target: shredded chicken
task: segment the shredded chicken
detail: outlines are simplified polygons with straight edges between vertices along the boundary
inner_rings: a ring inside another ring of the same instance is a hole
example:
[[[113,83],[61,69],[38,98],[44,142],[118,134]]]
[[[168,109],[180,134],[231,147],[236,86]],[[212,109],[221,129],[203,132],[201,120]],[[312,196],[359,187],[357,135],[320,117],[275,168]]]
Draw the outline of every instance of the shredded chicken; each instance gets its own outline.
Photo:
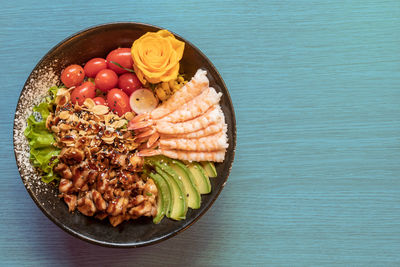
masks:
[[[87,99],[82,106],[71,104],[69,91],[65,89],[60,89],[57,95],[55,112],[49,116],[46,122],[46,127],[55,134],[57,145],[61,150],[59,157],[60,163],[53,169],[62,177],[59,184],[59,197],[64,199],[71,213],[76,209],[86,216],[94,216],[99,219],[104,219],[108,217],[111,224],[116,226],[126,220],[135,219],[141,216],[155,216],[157,211],[156,197],[158,192],[156,187],[151,179],[143,178],[138,175],[143,165],[143,158],[136,155],[137,144],[131,131],[126,129],[126,124],[133,114],[127,112],[122,118],[108,111],[108,107],[100,105],[96,106],[91,99]]]

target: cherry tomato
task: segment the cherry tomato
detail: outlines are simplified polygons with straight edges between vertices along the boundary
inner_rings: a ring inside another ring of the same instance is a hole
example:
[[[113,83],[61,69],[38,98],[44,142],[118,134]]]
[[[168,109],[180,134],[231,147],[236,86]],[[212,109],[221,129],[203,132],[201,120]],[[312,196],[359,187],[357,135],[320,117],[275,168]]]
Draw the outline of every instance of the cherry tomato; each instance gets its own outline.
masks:
[[[113,112],[120,116],[121,116],[127,112],[131,111],[130,105],[129,102],[129,98],[126,93],[125,94],[122,90],[115,88],[111,90],[110,90],[107,95],[107,102],[110,109]]]
[[[67,88],[69,88],[73,86],[77,86],[81,84],[84,79],[85,75],[84,69],[81,66],[74,64],[67,67],[62,71],[61,76],[61,80]]]
[[[132,69],[133,64],[133,60],[131,54],[131,49],[129,48],[119,48],[110,52],[106,57],[108,68],[115,71],[118,74],[122,74],[128,72],[128,71],[123,69],[112,63],[110,62],[112,61],[117,63],[126,68],[131,69]]]
[[[95,85],[91,82],[84,82],[83,84],[77,87],[72,91],[71,96],[71,100],[74,104],[77,103],[82,106],[86,98],[94,98],[96,94],[96,90]]]
[[[107,92],[116,86],[118,82],[118,77],[116,73],[112,70],[108,69],[104,69],[100,71],[99,71],[96,76],[95,79],[95,84],[98,89],[104,92]]]
[[[142,84],[136,75],[137,74],[130,73],[127,73],[123,74],[119,77],[118,86],[121,89],[129,96],[136,90],[142,87]]]
[[[103,105],[107,106],[107,104],[106,100],[102,97],[96,97],[92,99],[94,100],[92,101],[94,101],[96,105]]]
[[[94,58],[90,60],[85,64],[84,69],[86,76],[89,77],[94,78],[99,71],[107,68],[107,64],[105,59],[101,58]]]

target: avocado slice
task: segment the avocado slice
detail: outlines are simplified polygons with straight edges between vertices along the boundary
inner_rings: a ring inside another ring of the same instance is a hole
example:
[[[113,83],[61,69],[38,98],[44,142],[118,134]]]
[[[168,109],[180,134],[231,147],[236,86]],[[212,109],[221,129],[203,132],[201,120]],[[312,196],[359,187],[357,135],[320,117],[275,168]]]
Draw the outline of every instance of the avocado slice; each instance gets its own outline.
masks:
[[[209,178],[200,164],[196,162],[191,162],[193,163],[188,163],[188,168],[189,170],[192,174],[194,178],[194,181],[198,190],[200,194],[207,194],[211,192],[211,186]]]
[[[217,177],[217,172],[215,166],[213,162],[207,161],[209,162],[201,162],[201,166],[202,166],[207,176],[213,178]]]
[[[156,172],[160,174],[169,185],[171,190],[173,201],[173,205],[171,208],[170,213],[166,215],[171,219],[178,220],[185,219],[186,215],[186,200],[184,196],[184,194],[178,184],[168,173],[163,170],[160,166],[156,165],[155,168]]]
[[[152,178],[156,185],[158,190],[157,203],[157,215],[153,218],[153,222],[157,224],[161,221],[166,214],[170,207],[172,199],[171,198],[171,192],[169,186],[166,182],[159,174],[150,172],[149,173],[145,173]]]
[[[195,185],[193,176],[186,166],[181,161],[173,159],[163,156],[154,156],[150,157],[145,157],[145,163],[153,167],[157,161],[161,162],[165,166],[165,162],[170,168],[164,168],[164,171],[168,172],[170,170],[169,174],[176,177],[180,181],[181,181],[184,188],[183,192],[184,191],[187,202],[187,207],[194,209],[200,208],[201,204],[201,198],[200,194]]]
[[[178,187],[175,191],[178,193],[178,197],[175,196],[175,205],[179,202],[178,206],[182,206],[180,208],[182,212],[175,215],[171,215],[171,218],[178,220],[181,219],[185,219],[188,208],[188,199],[186,190],[184,185],[178,174],[170,167],[171,163],[165,159],[158,157],[153,157],[148,160],[150,161],[152,165],[156,166],[156,171],[162,175],[163,176],[164,176],[162,172],[158,171],[158,169],[160,169],[164,172],[171,178],[173,179],[175,185]],[[174,207],[174,209],[178,209],[179,211],[178,207]]]
[[[188,207],[193,208],[191,209],[196,209],[200,208],[201,204],[201,197],[199,192],[194,181],[194,178],[188,168],[181,161],[173,159],[165,158],[163,159],[170,164],[169,165],[173,171],[174,170],[178,177],[182,182],[185,188],[186,195],[187,199]]]

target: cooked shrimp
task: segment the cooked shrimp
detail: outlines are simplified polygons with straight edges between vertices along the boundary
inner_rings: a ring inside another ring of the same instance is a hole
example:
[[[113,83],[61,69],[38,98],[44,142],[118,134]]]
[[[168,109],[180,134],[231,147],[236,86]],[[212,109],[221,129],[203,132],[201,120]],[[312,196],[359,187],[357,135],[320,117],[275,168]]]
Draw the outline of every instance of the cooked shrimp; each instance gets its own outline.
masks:
[[[191,161],[207,161],[222,162],[224,159],[225,154],[225,150],[221,150],[210,152],[201,152],[185,151],[177,150],[159,149],[155,150],[151,149],[147,150],[143,150],[138,153],[139,156],[148,156],[161,155],[161,154],[171,158],[184,160]]]
[[[153,146],[159,138],[160,137],[158,132],[155,132],[154,134],[150,136],[148,141],[147,146],[149,148]]]
[[[196,73],[194,77],[179,90],[171,96],[168,100],[164,102],[150,113],[150,118],[156,120],[161,118],[165,116],[179,108],[184,104],[200,94],[204,89],[208,87],[209,83],[208,79],[206,76],[207,72],[203,70],[199,69]]]
[[[206,89],[199,95],[183,105],[182,107],[178,109],[166,116],[161,119],[162,121],[166,121],[174,123],[179,122],[183,122],[194,118],[202,114],[208,110],[212,106],[218,104],[223,93],[217,93],[214,88],[210,87]]]
[[[136,137],[138,138],[142,138],[151,136],[152,135],[156,132],[154,128],[146,128],[143,132],[139,132]]]
[[[144,113],[139,115],[135,117],[129,122],[128,127],[129,130],[135,130],[145,128],[154,125],[157,120],[162,118],[167,115],[179,109],[185,104],[190,101],[194,98],[198,96],[203,90],[208,89],[209,80],[206,76],[207,72],[199,69],[196,73],[194,77],[178,91],[174,94],[166,101],[158,107],[149,113]],[[220,97],[219,95],[217,103]]]
[[[213,106],[204,114],[198,117],[188,121],[180,123],[173,123],[161,121],[157,122],[156,126],[156,130],[161,134],[177,134],[190,133],[204,128],[212,124],[217,122],[221,122],[224,118],[224,116],[220,107],[221,106]]]
[[[149,113],[142,114],[133,118],[128,125],[128,130],[134,130],[136,134],[136,142],[141,144],[138,148],[138,155],[143,156],[147,156],[163,154],[168,157],[184,160],[195,161],[214,161],[219,162],[224,161],[225,151],[228,146],[228,142],[226,133],[227,129],[223,112],[219,104],[222,93],[217,93],[215,89],[209,87],[209,82],[204,71],[198,70],[195,76],[183,87],[158,107]]]
[[[226,124],[220,123],[214,123],[204,128],[194,132],[184,134],[174,135],[161,135],[162,140],[163,139],[176,138],[180,138],[187,139],[205,137],[214,134],[218,133],[218,132],[222,131],[226,132]]]
[[[140,122],[146,120],[150,119],[149,118],[149,113],[145,112],[147,113],[144,113],[134,116],[133,119],[130,120],[131,123],[135,123]]]
[[[160,148],[165,149],[173,149],[191,151],[204,152],[208,152],[220,150],[228,148],[227,138],[225,134],[222,132],[215,135],[211,135],[209,136],[196,139],[182,139],[178,138],[174,139],[164,139],[159,140]]]
[[[139,130],[145,128],[147,128],[153,126],[154,122],[152,120],[148,120],[138,121],[131,120],[128,124],[128,130]],[[147,131],[149,129],[143,129]]]

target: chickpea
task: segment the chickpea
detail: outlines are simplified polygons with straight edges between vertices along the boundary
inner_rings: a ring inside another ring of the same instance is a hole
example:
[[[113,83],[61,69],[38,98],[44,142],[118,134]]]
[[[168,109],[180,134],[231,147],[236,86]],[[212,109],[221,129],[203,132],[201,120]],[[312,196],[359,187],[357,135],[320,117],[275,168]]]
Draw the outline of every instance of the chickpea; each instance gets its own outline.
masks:
[[[158,87],[155,89],[157,97],[162,101],[166,100],[168,97],[162,87]]]
[[[169,95],[171,93],[169,83],[167,82],[163,82],[161,85],[163,90],[164,90],[166,95]]]

